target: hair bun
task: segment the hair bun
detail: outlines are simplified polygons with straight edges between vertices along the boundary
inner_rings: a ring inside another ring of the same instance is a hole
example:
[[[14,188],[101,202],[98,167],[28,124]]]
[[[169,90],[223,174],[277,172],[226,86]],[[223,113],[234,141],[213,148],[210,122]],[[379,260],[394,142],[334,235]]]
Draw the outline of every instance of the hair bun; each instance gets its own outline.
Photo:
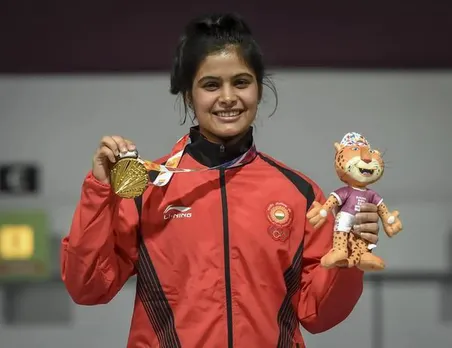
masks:
[[[197,35],[201,34],[209,36],[243,36],[252,35],[251,30],[245,22],[239,15],[232,13],[226,14],[215,14],[198,18],[188,25],[186,32],[187,36]]]

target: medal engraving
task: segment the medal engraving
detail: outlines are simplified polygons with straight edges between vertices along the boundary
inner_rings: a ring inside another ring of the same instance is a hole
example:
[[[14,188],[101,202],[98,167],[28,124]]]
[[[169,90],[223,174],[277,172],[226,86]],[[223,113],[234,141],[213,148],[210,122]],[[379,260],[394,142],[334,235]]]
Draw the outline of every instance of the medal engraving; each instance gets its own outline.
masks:
[[[143,161],[138,156],[138,152],[134,151],[130,151],[119,155],[117,160],[110,172],[110,182],[115,194],[123,198],[134,198],[140,196],[145,190],[149,183],[148,172]]]

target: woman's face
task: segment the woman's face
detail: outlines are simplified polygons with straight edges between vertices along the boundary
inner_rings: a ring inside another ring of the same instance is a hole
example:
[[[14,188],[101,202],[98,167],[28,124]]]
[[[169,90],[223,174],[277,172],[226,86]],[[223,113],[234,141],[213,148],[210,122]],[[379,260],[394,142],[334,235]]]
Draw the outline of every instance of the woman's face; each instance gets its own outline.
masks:
[[[259,100],[259,87],[254,73],[237,54],[235,50],[226,50],[206,57],[201,64],[193,81],[191,102],[202,133],[210,141],[221,143],[244,134],[255,119]]]

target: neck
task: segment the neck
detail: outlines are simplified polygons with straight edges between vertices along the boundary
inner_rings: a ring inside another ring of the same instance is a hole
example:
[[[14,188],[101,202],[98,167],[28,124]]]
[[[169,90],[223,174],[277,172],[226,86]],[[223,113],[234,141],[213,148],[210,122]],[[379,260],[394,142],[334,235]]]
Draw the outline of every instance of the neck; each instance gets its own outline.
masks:
[[[363,190],[363,191],[367,189],[367,186],[361,186],[353,185],[349,185],[353,188],[359,190]]]
[[[212,133],[200,127],[198,129],[200,134],[206,139],[212,143],[222,145],[229,146],[237,143],[248,133],[249,129],[246,129],[245,131],[234,136],[228,137],[219,137]]]

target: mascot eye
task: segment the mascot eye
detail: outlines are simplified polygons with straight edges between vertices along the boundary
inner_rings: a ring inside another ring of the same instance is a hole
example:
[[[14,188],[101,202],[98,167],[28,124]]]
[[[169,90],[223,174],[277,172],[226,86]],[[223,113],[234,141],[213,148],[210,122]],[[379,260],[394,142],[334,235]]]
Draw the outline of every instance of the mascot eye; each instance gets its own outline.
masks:
[[[375,153],[375,150],[371,150],[369,151],[371,154]]]
[[[360,149],[357,147],[353,147],[352,149],[353,151],[357,151]]]

